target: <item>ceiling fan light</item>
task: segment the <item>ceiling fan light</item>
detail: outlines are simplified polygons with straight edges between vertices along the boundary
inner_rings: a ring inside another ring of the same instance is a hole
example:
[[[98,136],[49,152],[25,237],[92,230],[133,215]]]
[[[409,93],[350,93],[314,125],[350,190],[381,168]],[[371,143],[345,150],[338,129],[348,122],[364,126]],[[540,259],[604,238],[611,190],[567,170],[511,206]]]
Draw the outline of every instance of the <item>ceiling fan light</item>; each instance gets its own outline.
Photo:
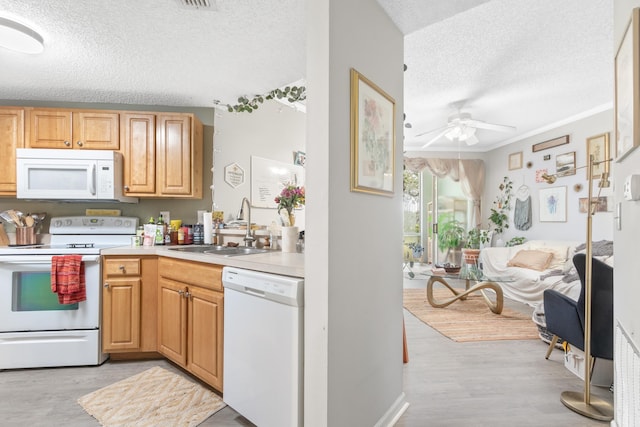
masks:
[[[10,19],[0,17],[0,46],[17,52],[29,54],[38,54],[44,51],[43,37],[34,30],[24,25]]]

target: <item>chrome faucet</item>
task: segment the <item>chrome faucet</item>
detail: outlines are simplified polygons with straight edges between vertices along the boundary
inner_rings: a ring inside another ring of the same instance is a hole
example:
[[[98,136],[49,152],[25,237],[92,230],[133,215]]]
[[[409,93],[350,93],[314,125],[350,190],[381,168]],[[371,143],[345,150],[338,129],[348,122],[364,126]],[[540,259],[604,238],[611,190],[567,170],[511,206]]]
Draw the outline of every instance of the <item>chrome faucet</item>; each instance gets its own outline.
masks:
[[[256,239],[252,236],[251,231],[251,205],[249,200],[245,196],[242,200],[240,211],[243,212],[244,207],[246,201],[247,209],[247,218],[246,216],[247,224],[247,229],[246,234],[244,238],[245,245],[248,247],[252,247],[253,243]]]

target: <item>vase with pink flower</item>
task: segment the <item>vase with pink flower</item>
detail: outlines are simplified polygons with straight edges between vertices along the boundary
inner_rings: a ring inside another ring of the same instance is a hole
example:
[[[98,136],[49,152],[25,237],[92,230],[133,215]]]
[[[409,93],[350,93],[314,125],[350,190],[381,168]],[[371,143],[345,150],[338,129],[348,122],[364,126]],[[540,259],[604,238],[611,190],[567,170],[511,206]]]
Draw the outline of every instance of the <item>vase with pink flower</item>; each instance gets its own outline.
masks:
[[[274,199],[278,206],[278,212],[281,216],[283,224],[282,233],[282,252],[295,252],[296,248],[298,229],[294,226],[295,220],[294,209],[302,207],[305,203],[305,187],[288,184],[282,190],[280,194]],[[284,210],[286,215],[280,214]]]

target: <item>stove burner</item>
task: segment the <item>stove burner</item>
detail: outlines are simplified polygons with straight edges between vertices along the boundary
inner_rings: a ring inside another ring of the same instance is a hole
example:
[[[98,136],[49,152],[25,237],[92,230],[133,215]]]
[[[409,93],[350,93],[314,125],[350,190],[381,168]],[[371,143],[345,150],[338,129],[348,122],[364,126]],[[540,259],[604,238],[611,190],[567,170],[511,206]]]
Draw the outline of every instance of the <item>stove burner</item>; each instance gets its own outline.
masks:
[[[68,248],[92,248],[94,247],[94,243],[69,243],[65,246]]]

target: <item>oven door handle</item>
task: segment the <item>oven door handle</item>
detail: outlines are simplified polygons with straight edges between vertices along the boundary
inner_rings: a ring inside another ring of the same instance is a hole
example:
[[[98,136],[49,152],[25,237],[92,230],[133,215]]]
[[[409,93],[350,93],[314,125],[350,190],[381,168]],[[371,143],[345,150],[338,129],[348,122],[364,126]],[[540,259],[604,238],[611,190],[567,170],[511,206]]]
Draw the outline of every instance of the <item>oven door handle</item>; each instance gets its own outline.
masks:
[[[14,256],[8,255],[10,256],[0,256],[0,265],[5,264],[51,264],[52,255],[18,255]],[[88,263],[95,263],[100,261],[100,255],[82,255],[82,261]]]

